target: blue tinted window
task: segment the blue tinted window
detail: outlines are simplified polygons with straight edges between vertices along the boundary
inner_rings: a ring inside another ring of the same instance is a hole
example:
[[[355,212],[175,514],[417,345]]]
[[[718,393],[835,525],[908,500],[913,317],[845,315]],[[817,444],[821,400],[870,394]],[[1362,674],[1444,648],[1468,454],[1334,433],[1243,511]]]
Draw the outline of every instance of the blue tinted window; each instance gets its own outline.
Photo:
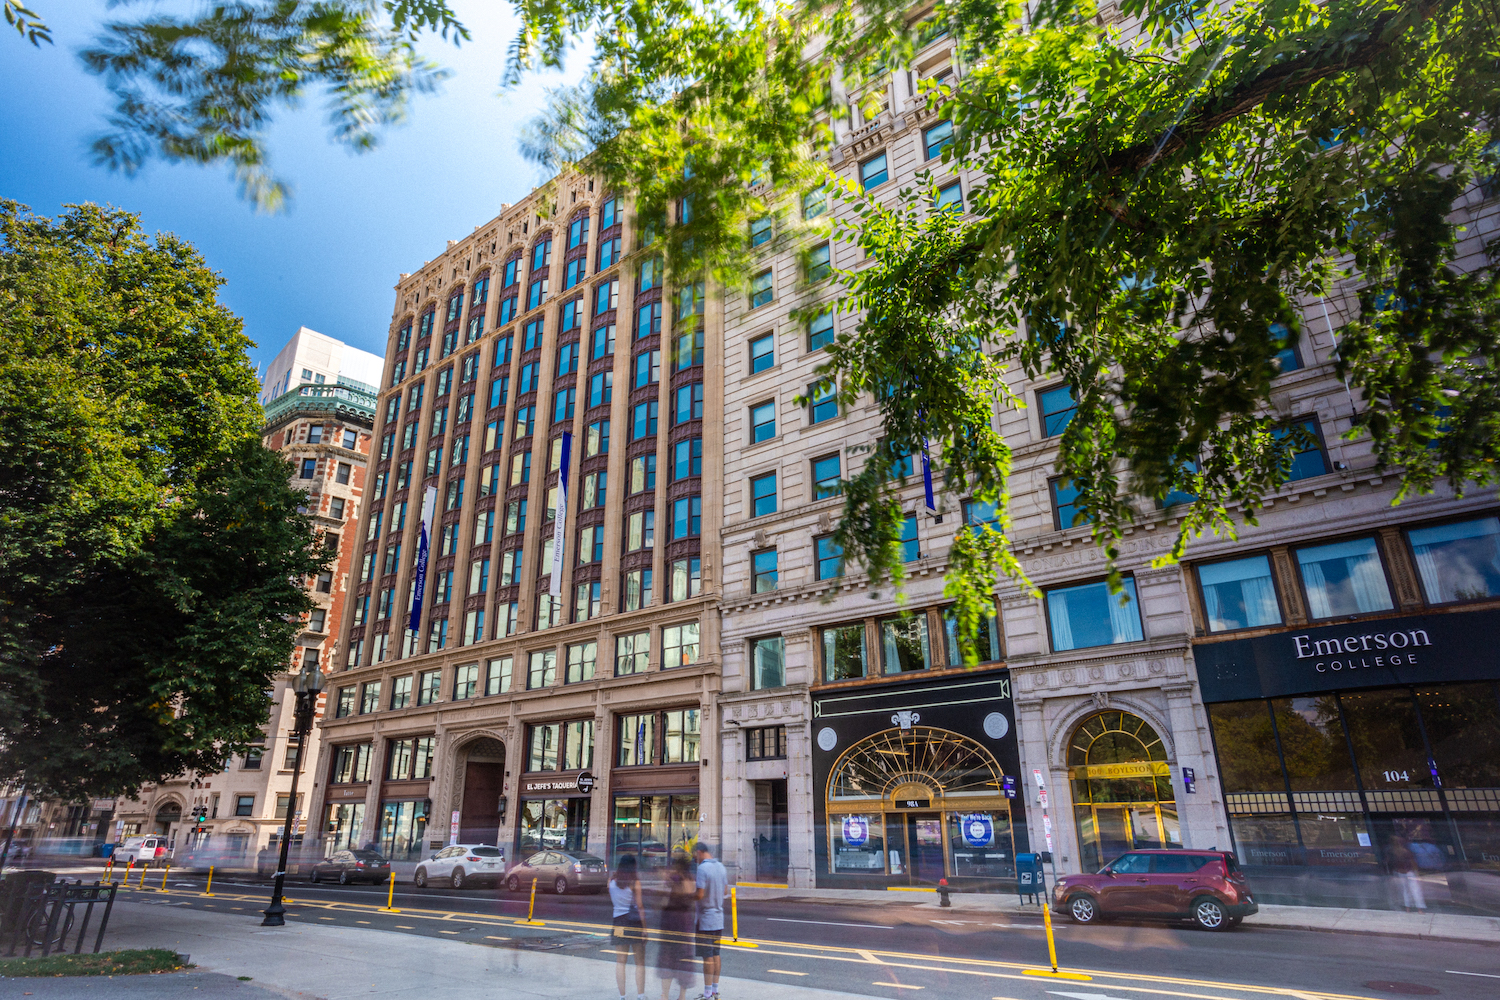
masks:
[[[777,496],[776,475],[772,473],[751,480],[752,498],[752,516],[758,517],[777,512]]]
[[[1055,388],[1039,392],[1038,396],[1042,419],[1044,436],[1055,436],[1061,434],[1070,422],[1076,412],[1076,405],[1070,386],[1060,386]]]

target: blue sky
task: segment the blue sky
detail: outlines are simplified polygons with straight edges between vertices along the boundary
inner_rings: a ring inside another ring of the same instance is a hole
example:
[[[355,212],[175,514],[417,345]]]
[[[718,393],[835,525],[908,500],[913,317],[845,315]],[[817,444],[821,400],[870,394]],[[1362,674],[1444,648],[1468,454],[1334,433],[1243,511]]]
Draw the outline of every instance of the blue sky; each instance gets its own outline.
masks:
[[[513,149],[516,133],[540,105],[544,89],[560,77],[531,78],[520,90],[500,95],[499,82],[514,21],[508,6],[459,0],[453,4],[474,38],[460,49],[432,38],[424,50],[453,73],[438,94],[416,98],[408,123],[387,132],[378,149],[358,156],[329,141],[321,99],[279,119],[272,133],[272,165],[295,189],[290,209],[276,217],[258,213],[241,200],[228,171],[154,163],[133,179],[91,165],[88,148],[110,107],[109,93],[80,67],[77,54],[110,15],[123,19],[151,8],[141,4],[109,9],[103,0],[37,0],[29,5],[53,26],[56,44],[35,49],[0,24],[0,195],[21,201],[39,214],[56,215],[65,203],[108,203],[138,213],[148,231],[170,231],[190,240],[226,280],[220,299],[245,321],[255,363],[265,364],[301,324],[375,353],[383,353],[397,275],[411,271],[527,192],[545,177]]]

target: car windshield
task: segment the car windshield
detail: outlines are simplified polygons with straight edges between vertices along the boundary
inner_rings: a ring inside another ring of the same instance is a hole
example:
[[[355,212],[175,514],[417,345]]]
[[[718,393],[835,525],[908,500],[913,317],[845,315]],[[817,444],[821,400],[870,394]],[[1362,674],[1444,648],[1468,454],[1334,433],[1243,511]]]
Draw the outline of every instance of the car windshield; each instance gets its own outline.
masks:
[[[384,862],[386,860],[379,852],[361,850],[352,852],[354,858],[359,860]]]
[[[563,852],[568,856],[579,861],[588,862],[602,862],[604,859],[583,851],[571,850]]]
[[[474,847],[469,850],[470,855],[481,857],[498,857],[502,856],[502,852],[497,848],[493,847]]]

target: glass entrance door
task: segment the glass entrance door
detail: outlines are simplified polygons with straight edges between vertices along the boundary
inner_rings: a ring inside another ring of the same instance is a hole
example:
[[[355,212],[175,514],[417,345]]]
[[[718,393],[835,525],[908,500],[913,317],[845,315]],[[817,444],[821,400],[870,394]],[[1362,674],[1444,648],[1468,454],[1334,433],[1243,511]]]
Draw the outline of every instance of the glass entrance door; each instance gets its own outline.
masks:
[[[1080,805],[1076,807],[1080,840],[1081,864],[1085,871],[1095,871],[1126,852],[1137,849],[1166,848],[1180,843],[1178,819],[1174,806],[1156,803],[1121,803],[1113,804]]]
[[[906,815],[906,825],[910,878],[911,884],[935,883],[945,876],[943,841],[943,825],[940,813],[911,813]]]

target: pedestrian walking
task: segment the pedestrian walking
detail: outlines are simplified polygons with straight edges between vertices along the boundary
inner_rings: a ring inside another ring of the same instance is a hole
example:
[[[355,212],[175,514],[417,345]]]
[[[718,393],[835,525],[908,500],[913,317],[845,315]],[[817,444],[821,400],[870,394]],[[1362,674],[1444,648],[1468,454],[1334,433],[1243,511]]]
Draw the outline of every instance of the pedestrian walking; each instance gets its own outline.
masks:
[[[613,914],[613,934],[619,948],[616,958],[616,980],[621,1000],[627,1000],[627,959],[634,954],[636,967],[636,991],[638,1000],[645,1000],[646,928],[642,895],[635,855],[626,855],[619,860],[616,870],[608,885]]]
[[[694,855],[697,862],[696,895],[698,906],[695,943],[697,957],[702,958],[705,984],[701,1000],[713,1000],[719,996],[719,982],[721,966],[720,945],[724,923],[723,901],[727,891],[727,873],[721,862],[714,858],[708,844],[699,841],[694,848]]]
[[[1390,841],[1389,860],[1391,869],[1396,875],[1401,889],[1403,906],[1407,912],[1425,910],[1425,898],[1415,855],[1404,837],[1396,836]]]
[[[671,986],[674,981],[678,984],[678,1000],[687,1000],[687,992],[691,985],[692,974],[689,964],[691,959],[695,919],[696,890],[687,856],[680,853],[673,861],[666,880],[667,895],[662,909],[660,921],[661,937],[657,952],[657,962],[661,979],[661,1000],[671,1000]]]

